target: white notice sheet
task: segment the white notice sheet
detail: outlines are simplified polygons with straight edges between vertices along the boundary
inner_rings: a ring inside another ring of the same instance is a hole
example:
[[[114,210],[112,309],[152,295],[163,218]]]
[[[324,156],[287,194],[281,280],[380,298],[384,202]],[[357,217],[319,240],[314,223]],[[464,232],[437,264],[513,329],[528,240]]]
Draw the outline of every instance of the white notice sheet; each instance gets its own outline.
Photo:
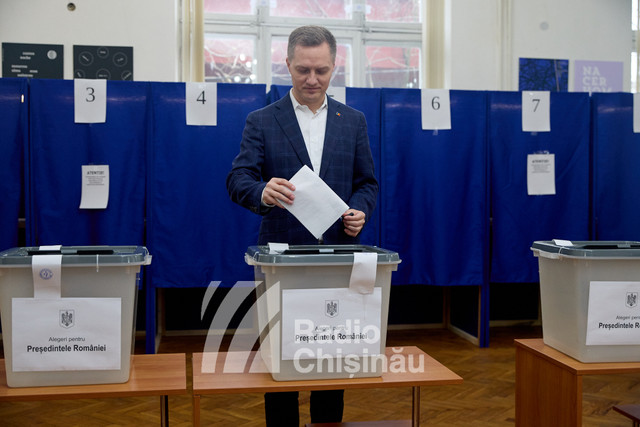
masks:
[[[369,356],[381,354],[381,310],[382,304],[381,287],[376,287],[371,294],[360,294],[345,288],[299,289],[282,289],[282,360],[314,359],[323,356],[343,357],[356,356]]]
[[[12,298],[12,371],[44,371],[117,370],[121,368],[121,298],[66,298],[50,299]]]
[[[555,154],[532,154],[527,156],[527,189],[528,195],[556,195],[555,178]]]
[[[591,281],[589,287],[589,298],[587,320],[587,326],[586,345],[640,345],[640,282],[612,281]]]
[[[109,165],[82,165],[82,187],[80,209],[106,209],[108,204],[109,194]]]

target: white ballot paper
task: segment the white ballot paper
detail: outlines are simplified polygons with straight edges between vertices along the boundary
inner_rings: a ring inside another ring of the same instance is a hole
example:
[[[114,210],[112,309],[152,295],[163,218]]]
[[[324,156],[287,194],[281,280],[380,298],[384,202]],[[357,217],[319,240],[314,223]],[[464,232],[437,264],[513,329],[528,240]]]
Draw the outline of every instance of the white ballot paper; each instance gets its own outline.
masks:
[[[586,345],[640,345],[640,282],[610,281],[591,281],[589,289],[589,298],[587,318],[587,324]]]
[[[12,370],[17,371],[116,370],[121,368],[121,298],[68,298],[48,299],[12,298]]]
[[[294,203],[290,205],[283,203],[280,204],[294,215],[318,240],[324,232],[349,209],[348,205],[316,174],[308,167],[305,164],[289,181],[296,186]]]
[[[104,209],[108,206],[109,192],[109,165],[82,165],[82,187],[80,209]]]
[[[527,189],[528,195],[556,195],[555,180],[555,154],[532,154],[527,156]]]
[[[282,289],[282,360],[316,359],[325,356],[369,356],[381,354],[380,340],[381,336],[381,287],[376,287],[371,294],[362,295],[345,288],[307,289]]]

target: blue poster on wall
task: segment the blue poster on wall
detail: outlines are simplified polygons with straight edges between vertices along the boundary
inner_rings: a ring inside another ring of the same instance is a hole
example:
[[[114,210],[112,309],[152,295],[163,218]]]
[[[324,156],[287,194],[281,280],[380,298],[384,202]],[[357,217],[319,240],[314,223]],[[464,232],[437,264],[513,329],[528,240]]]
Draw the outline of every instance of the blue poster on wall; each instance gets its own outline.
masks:
[[[569,61],[560,59],[519,58],[519,91],[537,91],[568,92],[568,83]]]

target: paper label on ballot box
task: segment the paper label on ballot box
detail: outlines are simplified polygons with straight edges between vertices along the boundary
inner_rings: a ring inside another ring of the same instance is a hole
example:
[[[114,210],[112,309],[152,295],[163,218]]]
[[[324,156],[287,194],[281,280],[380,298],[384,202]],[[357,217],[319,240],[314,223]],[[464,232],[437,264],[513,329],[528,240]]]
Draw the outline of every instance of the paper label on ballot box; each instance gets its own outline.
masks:
[[[121,298],[66,298],[52,299],[12,298],[12,370],[16,372],[45,371],[117,370],[121,369]]]
[[[640,282],[612,281],[591,281],[589,289],[589,300],[587,320],[587,326],[586,345],[640,345]]]
[[[282,291],[282,360],[315,359],[325,357],[371,356],[381,354],[381,288],[377,287],[371,294],[361,294],[346,288],[304,289],[287,289]]]

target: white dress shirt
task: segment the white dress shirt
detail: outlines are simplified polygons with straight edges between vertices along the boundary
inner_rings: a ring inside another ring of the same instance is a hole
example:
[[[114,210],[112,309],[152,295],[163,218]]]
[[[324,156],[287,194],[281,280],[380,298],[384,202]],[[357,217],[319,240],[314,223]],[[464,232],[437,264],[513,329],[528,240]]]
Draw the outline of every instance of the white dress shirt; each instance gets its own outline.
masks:
[[[314,113],[305,105],[301,105],[295,98],[291,90],[290,96],[298,122],[311,162],[313,171],[319,175],[320,171],[324,142],[328,108],[326,94],[322,106]]]

